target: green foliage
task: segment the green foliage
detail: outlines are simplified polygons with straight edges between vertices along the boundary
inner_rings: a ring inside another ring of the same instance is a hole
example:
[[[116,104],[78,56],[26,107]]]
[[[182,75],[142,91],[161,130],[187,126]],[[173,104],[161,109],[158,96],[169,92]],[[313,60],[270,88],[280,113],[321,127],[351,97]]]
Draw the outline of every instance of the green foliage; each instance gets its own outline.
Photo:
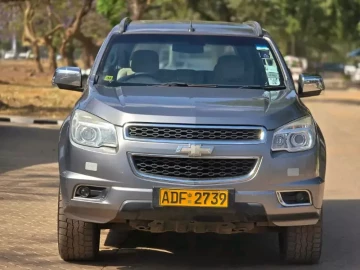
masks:
[[[314,60],[335,61],[344,61],[347,52],[360,46],[360,0],[94,0],[94,7],[84,20],[80,30],[87,36],[91,36],[94,40],[101,42],[108,32],[111,26],[117,25],[124,16],[136,17],[140,19],[191,20],[203,20],[241,22],[249,20],[259,21],[265,29],[269,31],[278,44],[283,54],[294,54],[298,56],[304,56]],[[14,32],[21,33],[22,19],[22,13],[16,6],[7,3],[0,6],[0,27],[7,38]],[[69,0],[65,1],[51,0],[53,10],[64,25],[68,24],[80,7],[83,1],[75,0]],[[40,5],[37,9],[37,13],[35,17],[36,31],[41,34],[47,31],[50,27],[46,19],[46,11],[44,5]],[[57,32],[53,42],[59,45],[61,38],[61,32]],[[137,15],[135,8],[139,9]],[[52,25],[60,22],[56,21]]]
[[[106,18],[107,18],[111,25],[115,25],[118,24],[121,19],[121,15],[127,13],[127,4],[126,0],[97,0],[96,3],[96,8],[98,12]]]

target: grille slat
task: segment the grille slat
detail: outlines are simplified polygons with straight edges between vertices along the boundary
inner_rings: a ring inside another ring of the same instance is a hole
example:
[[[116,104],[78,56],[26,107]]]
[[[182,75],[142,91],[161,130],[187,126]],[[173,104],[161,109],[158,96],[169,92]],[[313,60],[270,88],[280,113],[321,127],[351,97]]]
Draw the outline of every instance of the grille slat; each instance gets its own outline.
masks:
[[[236,141],[260,141],[261,139],[262,130],[258,128],[253,129],[249,128],[233,129],[235,128],[215,128],[185,127],[169,127],[149,126],[133,125],[128,127],[127,133],[128,137],[132,138],[143,139],[154,139],[177,140],[213,140]]]
[[[253,158],[243,159],[205,159],[183,158],[164,157],[146,156],[133,156],[132,159],[136,170],[141,173],[154,175],[158,176],[173,177],[188,179],[212,179],[234,177],[239,177],[247,175],[252,171],[256,164],[257,159]]]

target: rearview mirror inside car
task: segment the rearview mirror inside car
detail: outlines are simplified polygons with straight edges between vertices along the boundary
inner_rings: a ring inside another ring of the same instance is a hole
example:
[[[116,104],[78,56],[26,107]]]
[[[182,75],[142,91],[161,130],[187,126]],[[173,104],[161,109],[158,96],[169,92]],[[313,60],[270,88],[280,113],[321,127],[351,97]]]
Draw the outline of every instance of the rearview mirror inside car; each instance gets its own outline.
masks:
[[[174,52],[192,54],[196,54],[203,53],[204,51],[204,45],[200,44],[196,44],[180,43],[175,43],[174,45],[173,43],[172,50]]]
[[[60,89],[64,89],[78,91],[83,91],[82,82],[81,69],[77,67],[59,67],[61,68],[57,68],[55,72],[53,77],[52,82],[53,85],[57,85]]]
[[[298,84],[298,93],[299,97],[307,97],[320,95],[320,94],[325,88],[325,86],[322,77],[318,75],[304,74],[300,74]]]

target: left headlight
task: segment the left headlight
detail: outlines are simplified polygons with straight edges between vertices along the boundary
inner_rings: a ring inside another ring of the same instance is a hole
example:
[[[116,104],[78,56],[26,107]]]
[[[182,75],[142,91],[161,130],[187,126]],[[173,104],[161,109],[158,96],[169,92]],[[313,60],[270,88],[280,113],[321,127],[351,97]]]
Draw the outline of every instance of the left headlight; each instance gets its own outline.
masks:
[[[315,126],[311,117],[309,116],[293,121],[281,127],[276,130],[273,136],[271,151],[284,151],[293,152],[304,151],[310,149],[314,146],[315,142]]]
[[[93,147],[99,147],[104,146],[113,147],[117,147],[117,138],[116,133],[115,126],[96,116],[81,110],[76,110],[73,116],[71,123],[71,139],[75,142],[82,145]]]

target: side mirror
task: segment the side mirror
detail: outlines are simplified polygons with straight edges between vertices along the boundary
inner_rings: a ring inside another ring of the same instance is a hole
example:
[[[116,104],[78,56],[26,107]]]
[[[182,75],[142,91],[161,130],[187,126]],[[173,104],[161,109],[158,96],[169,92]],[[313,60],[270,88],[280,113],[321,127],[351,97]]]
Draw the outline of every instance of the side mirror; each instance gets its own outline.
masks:
[[[299,97],[308,97],[320,95],[320,94],[325,88],[325,86],[322,77],[318,75],[302,74],[300,74],[298,84],[298,93]]]
[[[53,77],[52,82],[53,85],[57,85],[60,89],[64,89],[78,91],[83,91],[82,84],[82,80],[81,69],[77,67],[59,67],[61,68],[57,68],[55,72]]]

